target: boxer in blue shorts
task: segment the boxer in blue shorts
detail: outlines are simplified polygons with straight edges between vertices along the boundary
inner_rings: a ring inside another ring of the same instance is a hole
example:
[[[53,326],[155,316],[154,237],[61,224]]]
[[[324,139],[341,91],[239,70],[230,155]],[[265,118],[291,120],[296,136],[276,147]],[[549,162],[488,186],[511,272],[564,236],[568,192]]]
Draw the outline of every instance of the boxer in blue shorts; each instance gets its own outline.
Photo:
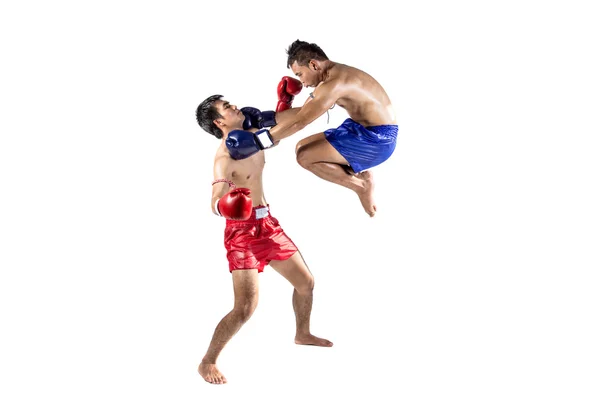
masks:
[[[270,147],[275,143],[301,130],[336,104],[348,111],[349,117],[340,127],[306,137],[297,144],[296,153],[298,164],[323,179],[349,188],[357,194],[366,213],[370,216],[374,216],[377,210],[374,199],[374,181],[371,169],[388,159],[395,149],[398,128],[394,111],[390,100],[384,89],[372,76],[356,68],[329,60],[321,48],[315,44],[297,40],[288,47],[288,66],[301,82],[304,87],[314,87],[314,91],[301,108],[294,108],[295,112],[292,117],[268,130],[263,129],[255,133],[236,131],[227,146],[231,154],[250,154]],[[285,100],[280,97],[280,102]]]

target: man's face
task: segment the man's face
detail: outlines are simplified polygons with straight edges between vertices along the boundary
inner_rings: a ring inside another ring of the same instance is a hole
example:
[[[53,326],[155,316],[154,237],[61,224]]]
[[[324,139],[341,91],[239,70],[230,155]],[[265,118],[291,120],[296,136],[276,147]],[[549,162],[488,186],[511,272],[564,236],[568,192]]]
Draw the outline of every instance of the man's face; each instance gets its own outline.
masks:
[[[218,121],[225,126],[231,128],[241,128],[243,122],[245,118],[244,114],[240,111],[236,105],[232,105],[226,100],[218,100],[214,103],[217,110],[222,117],[215,121]],[[218,124],[219,128],[223,128],[224,127]]]
[[[294,74],[295,74],[305,87],[316,87],[319,82],[319,73],[315,70],[313,65],[309,62],[309,66],[301,66],[295,61],[290,67]]]

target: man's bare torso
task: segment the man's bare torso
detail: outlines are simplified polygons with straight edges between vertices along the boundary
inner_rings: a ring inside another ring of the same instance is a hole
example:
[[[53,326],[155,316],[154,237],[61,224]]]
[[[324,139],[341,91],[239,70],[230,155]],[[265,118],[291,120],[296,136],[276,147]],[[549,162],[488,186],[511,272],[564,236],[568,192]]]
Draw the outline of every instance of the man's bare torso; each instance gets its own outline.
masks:
[[[267,204],[264,196],[262,182],[262,174],[265,163],[265,157],[264,152],[260,151],[252,156],[242,160],[233,160],[230,156],[224,142],[222,142],[217,151],[215,158],[215,164],[220,163],[222,170],[226,171],[227,176],[219,177],[233,181],[237,188],[246,188],[250,189],[254,207]]]
[[[335,83],[336,89],[341,92],[336,104],[345,109],[353,120],[364,126],[370,126],[396,124],[395,114],[388,96],[384,89],[375,79],[365,72],[353,67],[342,64],[336,63],[329,71],[324,83],[328,82]]]

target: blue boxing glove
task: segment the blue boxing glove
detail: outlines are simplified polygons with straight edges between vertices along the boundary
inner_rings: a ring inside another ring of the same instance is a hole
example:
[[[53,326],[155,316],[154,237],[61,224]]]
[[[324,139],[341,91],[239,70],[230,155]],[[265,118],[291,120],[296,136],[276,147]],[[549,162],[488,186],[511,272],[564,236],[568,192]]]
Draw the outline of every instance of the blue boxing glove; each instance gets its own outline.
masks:
[[[273,144],[273,140],[268,130],[263,129],[255,133],[242,130],[234,130],[230,132],[225,142],[231,157],[236,160],[239,160],[247,158],[253,155],[259,151],[271,147]]]
[[[265,111],[263,112],[256,108],[252,107],[245,107],[240,109],[240,110],[244,115],[246,117],[243,123],[243,129],[246,130],[253,128],[262,129],[268,127],[276,126],[275,111]]]

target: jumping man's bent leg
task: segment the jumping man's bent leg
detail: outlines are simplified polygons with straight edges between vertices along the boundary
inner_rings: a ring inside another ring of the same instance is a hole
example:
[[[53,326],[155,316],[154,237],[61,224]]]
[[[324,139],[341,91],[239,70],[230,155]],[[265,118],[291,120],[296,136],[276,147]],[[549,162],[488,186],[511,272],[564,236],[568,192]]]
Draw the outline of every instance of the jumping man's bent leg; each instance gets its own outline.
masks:
[[[296,147],[296,154],[298,163],[303,167],[321,178],[348,188],[352,190],[358,195],[362,205],[365,210],[371,217],[375,215],[376,209],[374,202],[374,181],[372,171],[367,171],[355,174],[349,166],[347,161],[326,139],[324,133],[319,133],[301,140]]]

